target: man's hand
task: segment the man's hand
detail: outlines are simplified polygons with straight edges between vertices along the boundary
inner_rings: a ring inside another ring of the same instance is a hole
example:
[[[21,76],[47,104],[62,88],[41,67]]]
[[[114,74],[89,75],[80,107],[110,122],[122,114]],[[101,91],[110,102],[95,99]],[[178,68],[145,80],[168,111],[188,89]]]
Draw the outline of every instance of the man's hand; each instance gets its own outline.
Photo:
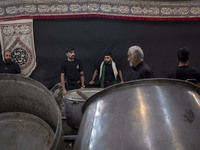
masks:
[[[62,90],[63,96],[66,95],[67,91],[68,90],[64,89]]]
[[[96,82],[93,81],[90,81],[89,84],[92,85]]]

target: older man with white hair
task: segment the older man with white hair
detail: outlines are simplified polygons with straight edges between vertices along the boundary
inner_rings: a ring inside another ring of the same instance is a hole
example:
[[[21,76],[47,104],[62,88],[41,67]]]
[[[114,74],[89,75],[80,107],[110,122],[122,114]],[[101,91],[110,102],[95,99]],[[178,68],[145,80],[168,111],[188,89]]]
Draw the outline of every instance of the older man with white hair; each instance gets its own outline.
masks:
[[[128,53],[128,60],[131,68],[132,66],[133,70],[133,71],[130,76],[130,80],[135,80],[139,79],[152,78],[154,77],[154,73],[150,67],[143,61],[144,59],[144,54],[142,50],[139,46],[133,46],[129,48]]]

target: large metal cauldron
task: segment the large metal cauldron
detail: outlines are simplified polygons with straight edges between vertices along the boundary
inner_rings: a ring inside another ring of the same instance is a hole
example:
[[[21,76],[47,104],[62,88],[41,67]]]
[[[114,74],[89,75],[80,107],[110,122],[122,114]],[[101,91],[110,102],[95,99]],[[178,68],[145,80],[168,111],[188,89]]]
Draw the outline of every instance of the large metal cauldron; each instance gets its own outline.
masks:
[[[57,104],[59,107],[61,114],[62,118],[65,119],[66,119],[65,112],[65,104],[63,99],[62,88],[61,82],[58,83],[52,87],[50,91],[52,92],[57,103]]]
[[[58,107],[53,96],[43,85],[36,81],[31,79],[16,75],[2,74],[0,76],[0,150],[20,150],[25,149],[34,150],[38,149],[47,150],[55,150],[62,149],[61,142],[62,125],[61,122],[61,115]]]
[[[83,115],[82,114],[82,107],[87,99],[88,98],[102,90],[101,88],[84,88],[86,89],[81,89],[68,91],[66,95],[65,94],[64,99],[66,107],[66,117],[68,125],[73,128],[78,129],[80,125],[81,120]]]
[[[128,82],[121,85],[116,85],[96,94],[86,102],[83,108],[85,112],[81,123],[77,139],[75,143],[74,150],[151,150],[200,150],[200,89],[193,84],[178,80],[158,79],[149,80],[140,80],[133,82]]]
[[[11,112],[7,113],[1,113],[0,116],[0,135],[1,139],[0,142],[1,150],[18,150],[22,149],[27,150],[46,150],[52,145],[50,145],[53,140],[54,134],[53,130],[50,128],[48,124],[41,119],[33,115],[25,113],[17,112]]]

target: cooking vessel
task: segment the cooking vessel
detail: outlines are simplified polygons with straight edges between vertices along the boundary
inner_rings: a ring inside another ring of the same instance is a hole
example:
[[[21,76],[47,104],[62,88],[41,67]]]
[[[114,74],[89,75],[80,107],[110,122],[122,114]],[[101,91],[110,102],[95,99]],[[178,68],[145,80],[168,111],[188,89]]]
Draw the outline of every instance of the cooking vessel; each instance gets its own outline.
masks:
[[[58,83],[51,88],[50,90],[53,94],[58,106],[61,113],[61,115],[62,119],[66,119],[65,110],[65,104],[63,99],[62,88],[61,82]]]
[[[86,88],[84,89],[79,89],[68,91],[66,95],[65,95],[63,99],[65,103],[66,117],[67,122],[69,126],[75,129],[78,129],[80,125],[80,123],[82,119],[82,107],[88,98],[102,90],[101,88]]]
[[[0,115],[4,114],[0,122],[0,149],[13,150],[21,150],[27,148],[22,145],[28,146],[33,146],[27,149],[37,149],[34,145],[36,145],[42,149],[49,150],[59,150],[63,148],[62,145],[63,138],[62,135],[62,131],[61,114],[54,98],[51,92],[45,87],[40,83],[30,78],[23,77],[19,75],[5,74],[0,74]],[[48,130],[50,131],[45,133],[45,138],[38,138],[44,136],[40,136],[44,129]],[[26,138],[23,140],[24,137],[31,137],[38,140],[31,140],[30,138]],[[19,127],[14,131],[14,126]],[[17,132],[20,136],[14,136]],[[45,139],[48,141],[43,141],[40,139]],[[8,135],[4,134],[5,130]],[[9,127],[6,131],[5,127]],[[47,147],[45,143],[49,143]],[[27,132],[32,129],[33,131]],[[34,127],[38,129],[34,130]],[[16,145],[20,145],[22,146],[15,146]],[[39,145],[41,144],[45,144],[45,145]],[[2,121],[4,117],[4,121]],[[7,136],[7,138],[4,137]]]
[[[170,79],[147,79],[145,80],[140,80],[128,82],[121,84],[117,84],[102,91],[89,98],[86,102],[83,107],[84,116],[83,116],[76,141],[74,146],[74,150],[154,150],[200,150],[200,88],[191,83],[183,81]]]

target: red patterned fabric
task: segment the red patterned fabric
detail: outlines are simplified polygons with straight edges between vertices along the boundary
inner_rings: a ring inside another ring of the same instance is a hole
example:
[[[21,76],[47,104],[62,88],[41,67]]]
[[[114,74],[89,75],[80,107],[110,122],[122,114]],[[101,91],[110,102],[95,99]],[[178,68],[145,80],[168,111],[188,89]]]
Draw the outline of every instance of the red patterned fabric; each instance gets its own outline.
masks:
[[[36,67],[36,57],[34,44],[33,31],[33,24],[32,20],[28,19],[29,20],[19,20],[3,22],[0,22],[0,36],[2,51],[2,57],[4,51],[7,50],[11,51],[13,59],[13,60],[19,64],[21,70],[21,74],[24,76],[28,77]]]

